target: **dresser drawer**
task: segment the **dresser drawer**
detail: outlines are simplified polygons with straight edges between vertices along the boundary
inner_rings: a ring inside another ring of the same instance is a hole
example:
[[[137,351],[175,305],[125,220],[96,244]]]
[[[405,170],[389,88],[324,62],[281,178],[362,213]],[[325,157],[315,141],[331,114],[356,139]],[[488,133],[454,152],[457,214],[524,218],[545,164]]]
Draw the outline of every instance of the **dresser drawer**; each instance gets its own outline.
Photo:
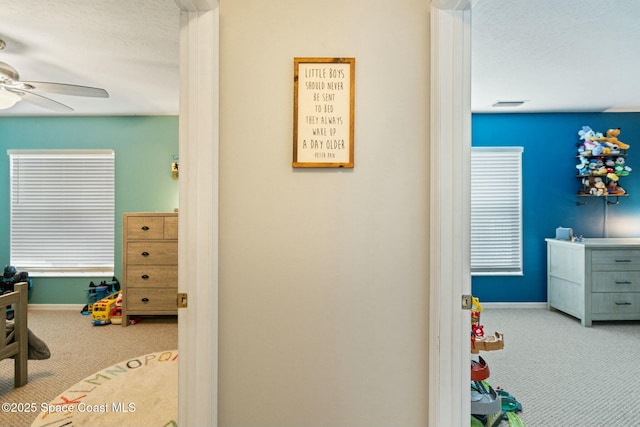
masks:
[[[177,241],[172,242],[128,242],[126,246],[126,263],[129,265],[177,265],[178,247]]]
[[[126,274],[126,285],[132,287],[150,287],[155,288],[176,287],[178,279],[178,267],[175,265],[132,265],[128,267]]]
[[[640,250],[629,250],[631,249],[620,250],[610,249],[612,250],[601,249],[593,250],[591,259],[592,271],[610,271],[633,270],[640,270]]]
[[[156,314],[173,314],[177,313],[177,285],[175,289],[130,288],[126,291],[125,299],[126,311],[142,314],[146,312]]]
[[[178,239],[178,219],[177,215],[175,216],[168,216],[164,217],[164,239],[171,240]]]
[[[640,292],[640,271],[618,271],[616,272],[596,272],[592,273],[592,292]]]
[[[594,293],[592,296],[592,314],[625,314],[640,313],[640,293]]]
[[[164,217],[158,216],[153,217],[151,216],[147,217],[143,216],[128,216],[125,226],[128,240],[162,240],[164,237]]]

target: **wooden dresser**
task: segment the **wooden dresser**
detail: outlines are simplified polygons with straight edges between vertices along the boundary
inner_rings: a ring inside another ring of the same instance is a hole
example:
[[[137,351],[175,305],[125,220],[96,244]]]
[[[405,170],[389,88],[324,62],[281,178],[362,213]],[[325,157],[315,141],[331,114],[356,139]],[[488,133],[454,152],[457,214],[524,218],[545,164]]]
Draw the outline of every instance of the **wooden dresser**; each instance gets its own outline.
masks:
[[[618,320],[640,320],[640,238],[590,238],[580,242],[574,242],[551,239],[547,239],[547,271],[548,305],[549,309],[557,309],[580,319],[583,326],[591,326],[593,321]]]
[[[178,254],[178,213],[123,213],[123,263],[122,267],[123,287],[123,318],[122,325],[127,327],[131,316],[140,315],[172,315],[177,314]]]

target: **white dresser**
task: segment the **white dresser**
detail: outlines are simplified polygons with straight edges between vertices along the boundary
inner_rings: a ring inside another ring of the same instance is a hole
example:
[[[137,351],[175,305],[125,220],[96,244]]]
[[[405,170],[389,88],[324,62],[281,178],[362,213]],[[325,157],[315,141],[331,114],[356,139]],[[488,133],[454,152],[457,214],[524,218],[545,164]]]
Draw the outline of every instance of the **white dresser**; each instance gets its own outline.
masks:
[[[572,242],[553,239],[547,239],[547,274],[548,308],[562,311],[580,319],[583,326],[591,326],[593,321],[618,320],[640,320],[640,238],[590,238],[580,242]]]

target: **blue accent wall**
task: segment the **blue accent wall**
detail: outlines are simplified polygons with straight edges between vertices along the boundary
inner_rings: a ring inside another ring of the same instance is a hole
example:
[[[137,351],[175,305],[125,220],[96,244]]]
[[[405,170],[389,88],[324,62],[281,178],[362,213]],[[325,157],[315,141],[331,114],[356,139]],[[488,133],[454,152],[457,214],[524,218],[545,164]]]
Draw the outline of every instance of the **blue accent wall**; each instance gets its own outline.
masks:
[[[472,276],[472,293],[483,302],[546,302],[546,238],[555,237],[555,229],[559,226],[574,228],[574,234],[581,234],[585,237],[640,237],[640,113],[556,113],[552,114],[473,114],[472,119],[472,146],[523,146],[523,276]],[[580,181],[576,176],[578,132],[585,124],[595,131],[605,133],[608,128],[622,128],[618,139],[630,145],[625,163],[633,169],[628,177],[620,177],[619,185],[626,190],[629,196],[619,198],[619,205],[607,206],[604,198],[580,198],[586,205],[578,207],[576,194],[580,188]],[[496,191],[500,191],[500,182],[495,182]]]
[[[171,211],[178,206],[178,181],[172,179],[170,166],[174,156],[178,156],[178,116],[115,116],[111,117],[0,117],[0,212],[4,212],[0,227],[0,262],[3,268],[10,260],[10,228],[9,219],[10,199],[8,149],[113,149],[115,153],[115,276],[121,281],[122,247],[122,212]],[[36,277],[33,281],[33,288],[29,302],[39,304],[85,304],[89,282],[97,282],[111,278],[99,277],[72,277],[58,278]]]

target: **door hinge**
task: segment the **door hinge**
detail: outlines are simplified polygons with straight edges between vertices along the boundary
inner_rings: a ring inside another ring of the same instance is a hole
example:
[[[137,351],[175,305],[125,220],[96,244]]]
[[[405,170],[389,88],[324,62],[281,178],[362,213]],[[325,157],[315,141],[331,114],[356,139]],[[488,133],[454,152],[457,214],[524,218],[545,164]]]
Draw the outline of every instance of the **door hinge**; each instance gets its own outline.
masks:
[[[473,298],[471,295],[462,295],[462,309],[467,310],[472,310]]]
[[[188,306],[188,294],[186,293],[178,293],[177,296],[177,307],[180,308],[187,308]]]

